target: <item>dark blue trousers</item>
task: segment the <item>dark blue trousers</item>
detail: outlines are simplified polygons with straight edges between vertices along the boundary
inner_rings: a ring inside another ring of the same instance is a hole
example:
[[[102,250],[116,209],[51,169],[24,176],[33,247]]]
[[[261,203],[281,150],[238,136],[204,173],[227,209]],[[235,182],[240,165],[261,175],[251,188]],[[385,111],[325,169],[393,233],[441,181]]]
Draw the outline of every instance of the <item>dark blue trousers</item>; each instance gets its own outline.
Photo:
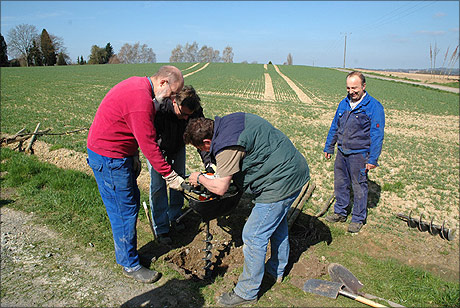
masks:
[[[334,186],[336,201],[334,209],[335,213],[343,216],[347,216],[346,208],[348,207],[350,200],[350,183],[352,187],[354,195],[354,205],[352,211],[352,222],[359,222],[364,223],[367,216],[368,181],[367,173],[365,168],[368,157],[368,153],[360,154],[362,153],[345,155],[339,150],[337,152],[334,168]]]

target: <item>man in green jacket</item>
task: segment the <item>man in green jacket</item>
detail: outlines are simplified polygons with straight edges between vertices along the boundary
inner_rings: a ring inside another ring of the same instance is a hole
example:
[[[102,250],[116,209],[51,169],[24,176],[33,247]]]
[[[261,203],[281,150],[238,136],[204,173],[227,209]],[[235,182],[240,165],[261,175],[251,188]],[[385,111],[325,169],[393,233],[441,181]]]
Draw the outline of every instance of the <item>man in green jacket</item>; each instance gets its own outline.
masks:
[[[299,194],[301,189],[310,180],[308,162],[295,147],[286,135],[259,116],[246,113],[233,113],[221,118],[216,116],[215,120],[202,118],[190,120],[184,134],[185,144],[191,144],[200,150],[210,152],[212,157],[216,162],[216,177],[211,179],[204,176],[199,172],[193,172],[188,179],[192,185],[202,185],[216,195],[224,195],[232,181],[243,186],[244,190],[248,189],[255,195],[255,205],[243,229],[243,240],[244,268],[236,286],[231,292],[222,294],[219,298],[219,304],[226,306],[235,306],[256,301],[262,280],[265,273],[279,281],[283,278],[284,270],[288,262],[289,250],[288,225],[286,215],[291,205]],[[265,259],[269,240],[271,244],[271,256],[265,266]]]

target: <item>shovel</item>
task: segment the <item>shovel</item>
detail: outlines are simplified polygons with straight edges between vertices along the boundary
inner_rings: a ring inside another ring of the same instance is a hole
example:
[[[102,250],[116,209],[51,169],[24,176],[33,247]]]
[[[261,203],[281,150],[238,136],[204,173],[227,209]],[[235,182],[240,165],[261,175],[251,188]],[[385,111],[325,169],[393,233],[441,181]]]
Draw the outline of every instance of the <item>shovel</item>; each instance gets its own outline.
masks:
[[[335,282],[342,283],[344,286],[344,290],[363,297],[369,299],[377,299],[385,301],[392,307],[405,307],[394,302],[369,294],[358,291],[363,287],[363,284],[347,269],[343,266],[339,264],[335,263],[331,263],[328,267],[328,271],[331,278]]]
[[[387,307],[385,306],[355,294],[343,290],[344,285],[339,282],[333,282],[316,279],[310,279],[304,284],[303,291],[336,299],[339,294],[345,296],[362,303],[368,305],[372,307]]]

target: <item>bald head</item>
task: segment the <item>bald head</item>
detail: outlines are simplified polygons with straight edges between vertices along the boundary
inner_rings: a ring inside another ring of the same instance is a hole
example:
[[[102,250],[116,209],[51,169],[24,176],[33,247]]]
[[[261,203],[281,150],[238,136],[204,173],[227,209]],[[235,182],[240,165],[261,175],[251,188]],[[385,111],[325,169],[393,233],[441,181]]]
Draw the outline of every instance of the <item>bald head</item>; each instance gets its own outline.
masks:
[[[184,85],[184,79],[181,71],[177,67],[171,66],[162,66],[151,78],[154,88],[155,97],[160,101],[165,98],[170,98],[180,91]]]
[[[165,79],[170,83],[179,83],[181,84],[181,88],[183,87],[184,81],[182,73],[177,67],[168,65],[169,66],[162,66],[158,71],[153,77],[155,77],[161,79]]]

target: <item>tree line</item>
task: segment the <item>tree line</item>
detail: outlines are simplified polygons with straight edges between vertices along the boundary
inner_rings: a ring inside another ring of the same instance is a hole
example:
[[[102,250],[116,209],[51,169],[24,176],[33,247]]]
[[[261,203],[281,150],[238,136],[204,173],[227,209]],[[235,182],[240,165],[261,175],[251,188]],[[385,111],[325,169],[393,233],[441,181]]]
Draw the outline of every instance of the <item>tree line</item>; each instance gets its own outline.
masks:
[[[34,25],[21,24],[10,30],[7,35],[8,41],[8,46],[2,34],[0,34],[1,47],[0,54],[1,66],[43,66],[66,65],[70,59],[64,46],[63,40],[62,38],[48,33],[46,29],[42,30],[40,35]],[[9,45],[10,52],[16,57],[10,61],[8,60],[8,47]]]
[[[60,37],[51,34],[44,28],[40,35],[35,26],[26,24],[21,24],[10,30],[7,35],[7,42],[0,33],[0,66],[48,66],[73,64],[64,45],[64,40]],[[104,48],[96,45],[92,46],[87,60],[81,55],[76,59],[76,63],[80,65],[87,64],[107,64],[130,63],[156,63],[156,55],[151,48],[146,45],[139,42],[132,44],[125,43],[120,49],[118,53],[115,53],[113,48],[109,41]],[[232,47],[228,46],[224,49],[221,56],[219,51],[205,45],[200,48],[195,41],[192,44],[186,43],[184,47],[179,44],[171,52],[170,62],[220,62],[233,63],[233,51]],[[8,60],[8,53],[12,56],[13,60]]]

